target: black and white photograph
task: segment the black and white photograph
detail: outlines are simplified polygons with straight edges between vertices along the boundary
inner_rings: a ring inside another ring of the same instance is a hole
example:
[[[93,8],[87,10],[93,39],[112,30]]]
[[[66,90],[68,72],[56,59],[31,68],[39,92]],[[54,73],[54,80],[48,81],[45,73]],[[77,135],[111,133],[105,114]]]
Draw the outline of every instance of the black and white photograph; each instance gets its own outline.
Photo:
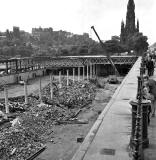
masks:
[[[156,160],[156,119],[155,115],[156,103],[156,24],[155,20],[156,10],[156,0],[0,0],[0,109],[0,160]]]

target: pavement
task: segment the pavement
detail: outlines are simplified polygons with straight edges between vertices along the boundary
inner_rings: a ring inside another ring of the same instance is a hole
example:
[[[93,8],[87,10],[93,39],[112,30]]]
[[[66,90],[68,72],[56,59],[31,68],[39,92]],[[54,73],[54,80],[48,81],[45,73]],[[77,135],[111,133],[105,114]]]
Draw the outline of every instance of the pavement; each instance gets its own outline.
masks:
[[[137,77],[139,74],[139,70],[140,66],[141,58],[139,58],[134,65],[122,82],[103,111],[98,118],[88,134],[80,147],[73,157],[72,160],[131,160],[132,158],[129,151],[129,146],[131,131],[131,105],[128,103],[132,100],[136,98],[137,88]]]

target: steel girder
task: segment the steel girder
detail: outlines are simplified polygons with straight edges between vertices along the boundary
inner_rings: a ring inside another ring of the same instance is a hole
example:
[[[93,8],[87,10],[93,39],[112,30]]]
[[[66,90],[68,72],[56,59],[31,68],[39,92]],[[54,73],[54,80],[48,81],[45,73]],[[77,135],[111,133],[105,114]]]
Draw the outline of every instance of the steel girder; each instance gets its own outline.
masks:
[[[13,59],[0,61],[1,64],[5,63],[7,64],[8,62],[8,69],[14,69],[19,71],[20,72],[22,68],[29,70],[41,69],[45,68],[51,68],[70,67],[81,67],[93,64],[110,64],[106,56],[72,56],[68,57],[57,57],[59,58],[46,57],[40,58],[42,57],[36,58],[37,57],[33,58]],[[133,65],[137,59],[139,57],[133,56],[111,56],[111,58],[115,65],[119,64],[120,65],[125,65],[123,64],[129,65]],[[17,60],[17,64],[15,63]]]

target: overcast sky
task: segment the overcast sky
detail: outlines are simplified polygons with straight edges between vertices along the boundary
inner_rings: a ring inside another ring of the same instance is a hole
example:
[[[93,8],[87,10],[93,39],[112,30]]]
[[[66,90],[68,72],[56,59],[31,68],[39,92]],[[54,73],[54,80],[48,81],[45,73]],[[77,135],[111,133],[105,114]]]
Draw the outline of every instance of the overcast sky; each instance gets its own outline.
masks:
[[[92,38],[96,39],[96,38],[93,32],[90,28],[93,24],[94,25],[102,40],[107,40],[111,38],[111,36],[120,34],[121,19],[125,20],[128,0],[0,0],[0,31],[4,31],[7,29],[12,30],[12,26],[19,26],[21,30],[31,32],[31,28],[36,27],[51,27],[55,30],[65,30],[74,33],[81,34],[85,32],[89,33]],[[140,31],[149,37],[149,43],[151,44],[156,41],[156,32],[155,34],[156,26],[156,17],[155,19],[156,11],[156,0],[134,0],[136,8],[135,13],[140,22]]]

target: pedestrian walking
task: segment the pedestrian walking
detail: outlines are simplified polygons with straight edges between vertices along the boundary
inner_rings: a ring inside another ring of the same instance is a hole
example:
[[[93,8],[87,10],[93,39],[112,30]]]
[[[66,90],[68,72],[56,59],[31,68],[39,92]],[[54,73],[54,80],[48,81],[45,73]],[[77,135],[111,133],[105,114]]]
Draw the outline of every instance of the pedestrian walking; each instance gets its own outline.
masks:
[[[148,76],[152,76],[154,71],[154,63],[151,58],[152,57],[148,57],[148,60],[146,64],[146,67],[148,71]]]

